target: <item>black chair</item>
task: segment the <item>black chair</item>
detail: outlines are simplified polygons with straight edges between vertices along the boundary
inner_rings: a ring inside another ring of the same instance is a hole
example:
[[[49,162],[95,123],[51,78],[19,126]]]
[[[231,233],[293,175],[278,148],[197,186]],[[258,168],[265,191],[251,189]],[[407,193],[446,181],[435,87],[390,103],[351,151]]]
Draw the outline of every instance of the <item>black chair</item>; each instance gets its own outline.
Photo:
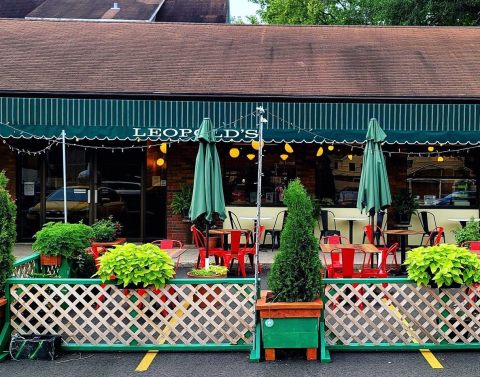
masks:
[[[320,238],[335,235],[341,235],[339,230],[336,229],[335,214],[331,211],[325,210],[321,210],[320,218],[321,222],[321,228],[319,223],[319,226],[321,230]],[[333,225],[334,229],[330,229],[329,224],[329,220],[331,217],[333,221]]]
[[[283,230],[287,220],[288,212],[287,210],[283,210],[278,213],[275,220],[274,225],[272,229],[266,229],[264,234],[263,245],[265,244],[266,237],[269,233],[272,239],[272,251],[274,250],[275,246],[280,247],[280,237],[281,233]],[[278,223],[280,227],[280,217],[283,213],[283,219],[281,224],[281,228],[276,228]]]
[[[421,245],[423,245],[424,239],[426,237],[430,239],[430,238],[434,238],[438,232],[433,231],[438,228],[434,214],[428,211],[421,211],[417,213],[417,214],[422,227],[424,233],[422,234]],[[432,229],[430,229],[429,221],[429,217],[433,222],[433,226],[434,225]],[[446,242],[445,238],[445,234],[443,231],[442,236],[444,243]]]
[[[228,211],[228,214],[232,230],[233,229],[241,229],[240,221],[239,220],[235,213],[231,212],[233,211]]]

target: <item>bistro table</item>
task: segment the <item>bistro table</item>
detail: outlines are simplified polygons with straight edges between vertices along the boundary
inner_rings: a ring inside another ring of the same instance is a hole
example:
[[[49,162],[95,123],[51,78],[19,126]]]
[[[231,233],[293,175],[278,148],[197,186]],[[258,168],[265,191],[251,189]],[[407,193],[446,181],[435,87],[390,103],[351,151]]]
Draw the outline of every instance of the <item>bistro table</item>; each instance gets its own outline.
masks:
[[[389,230],[385,230],[384,233],[385,234],[395,235],[400,236],[400,243],[401,259],[401,263],[400,270],[403,274],[406,271],[403,265],[406,255],[406,249],[408,237],[410,235],[416,235],[423,234],[423,232],[414,230],[404,229],[393,229]]]
[[[257,222],[257,217],[255,216],[242,216],[238,218],[241,220],[248,220],[253,221],[253,235],[254,235],[252,240],[254,244],[256,242],[256,238]],[[273,218],[271,217],[260,217],[260,220],[270,220]]]
[[[368,219],[368,217],[355,217],[349,216],[343,217],[334,217],[335,220],[344,221],[348,221],[349,223],[349,239],[351,245],[353,242],[353,225],[354,221],[363,221]]]
[[[381,251],[375,245],[371,244],[330,244],[320,243],[320,247],[322,252],[326,253],[330,253],[334,250],[338,250],[340,248],[351,248],[355,249],[360,250],[366,253],[380,253]]]
[[[247,238],[247,244],[248,242],[248,234],[252,231],[248,229],[210,229],[208,234],[215,235],[220,235],[222,240],[222,247],[225,251],[228,244],[228,237],[231,233],[232,231],[237,230],[242,232],[242,234],[245,234]]]
[[[462,228],[464,228],[465,227],[467,222],[472,220],[473,219],[471,218],[448,218],[449,221],[459,222],[460,223]],[[474,218],[473,221],[477,221],[476,222],[480,221],[480,219],[476,218]]]

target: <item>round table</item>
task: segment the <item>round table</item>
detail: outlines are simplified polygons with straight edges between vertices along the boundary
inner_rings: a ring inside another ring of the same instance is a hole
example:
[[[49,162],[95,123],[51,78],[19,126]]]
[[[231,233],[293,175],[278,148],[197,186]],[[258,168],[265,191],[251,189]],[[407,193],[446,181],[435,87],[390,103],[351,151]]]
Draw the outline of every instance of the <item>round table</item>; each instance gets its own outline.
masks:
[[[405,273],[405,269],[403,265],[406,255],[406,250],[407,240],[409,235],[416,235],[423,234],[423,232],[419,231],[404,229],[390,229],[384,231],[384,234],[387,234],[400,236],[400,240],[401,262],[401,271]]]
[[[257,220],[257,217],[255,216],[239,216],[241,217],[237,217],[241,220],[249,220],[253,221],[253,226],[254,224],[253,231],[253,236],[252,240],[254,244],[256,241]],[[271,217],[260,217],[260,220],[270,220],[273,218]],[[260,240],[259,241],[260,243]]]
[[[334,217],[335,220],[344,221],[348,221],[349,223],[349,241],[352,245],[353,241],[353,222],[356,221],[361,221],[368,220],[368,217],[355,217],[349,216],[345,217],[341,216],[343,217]]]
[[[467,222],[472,220],[473,219],[471,218],[448,218],[449,221],[460,222],[460,223],[463,229],[465,227]],[[476,218],[474,218],[473,221],[477,221],[476,222],[480,221],[480,219]]]

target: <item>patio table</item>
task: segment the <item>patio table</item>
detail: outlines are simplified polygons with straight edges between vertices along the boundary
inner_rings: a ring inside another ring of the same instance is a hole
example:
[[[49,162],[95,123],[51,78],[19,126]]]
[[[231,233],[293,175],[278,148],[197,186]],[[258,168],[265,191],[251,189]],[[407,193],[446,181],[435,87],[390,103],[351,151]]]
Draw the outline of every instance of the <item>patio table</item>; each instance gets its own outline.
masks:
[[[220,235],[222,240],[222,247],[225,251],[228,243],[228,237],[231,233],[232,231],[237,230],[242,232],[242,234],[245,234],[247,238],[247,243],[248,241],[248,234],[252,231],[248,229],[210,229],[208,234],[215,235]]]
[[[460,218],[461,217],[457,218],[448,218],[449,221],[459,222],[460,223],[462,228],[464,228],[465,227],[467,222],[472,220],[471,218],[464,218],[466,217]],[[474,218],[473,221],[477,221],[476,222],[480,221],[480,219],[478,218]]]
[[[354,249],[361,250],[366,253],[372,253],[376,254],[382,252],[375,245],[371,244],[327,244],[321,243],[320,245],[321,251],[326,253],[330,253],[334,250],[338,250],[340,248],[352,248]]]
[[[422,233],[424,232],[420,231],[405,229],[390,229],[384,231],[384,234],[387,234],[400,236],[400,243],[401,259],[401,263],[400,272],[404,273],[406,271],[404,266],[403,264],[405,260],[406,254],[406,247],[409,234],[410,235],[415,235],[424,234]]]
[[[345,217],[341,216],[343,217],[334,217],[335,220],[344,221],[348,221],[349,223],[349,239],[351,245],[353,242],[353,222],[356,221],[363,221],[368,219],[368,217],[355,217],[349,216]]]

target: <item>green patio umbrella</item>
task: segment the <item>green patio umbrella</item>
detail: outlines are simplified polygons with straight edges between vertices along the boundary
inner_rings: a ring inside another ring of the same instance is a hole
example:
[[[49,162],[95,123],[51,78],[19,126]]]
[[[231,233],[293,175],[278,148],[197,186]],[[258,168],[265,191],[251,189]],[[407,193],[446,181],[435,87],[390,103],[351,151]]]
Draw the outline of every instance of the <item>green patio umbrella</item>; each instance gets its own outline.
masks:
[[[381,147],[381,143],[387,138],[385,133],[376,119],[372,118],[369,123],[366,139],[366,145],[363,157],[363,163],[359,187],[357,202],[357,207],[360,211],[364,211],[373,215],[380,210],[383,209],[391,204],[391,196],[385,162]],[[373,227],[373,216],[371,216],[372,220]]]
[[[207,223],[207,227],[206,236],[207,236],[206,249],[207,262],[206,267],[208,267],[208,236],[210,223],[213,221],[213,213],[217,213],[221,220],[226,219],[225,209],[225,205],[219,156],[215,144],[215,132],[210,118],[205,118],[200,126],[196,140],[199,141],[199,147],[196,159],[192,200],[189,212],[189,217],[192,222],[204,216]]]

